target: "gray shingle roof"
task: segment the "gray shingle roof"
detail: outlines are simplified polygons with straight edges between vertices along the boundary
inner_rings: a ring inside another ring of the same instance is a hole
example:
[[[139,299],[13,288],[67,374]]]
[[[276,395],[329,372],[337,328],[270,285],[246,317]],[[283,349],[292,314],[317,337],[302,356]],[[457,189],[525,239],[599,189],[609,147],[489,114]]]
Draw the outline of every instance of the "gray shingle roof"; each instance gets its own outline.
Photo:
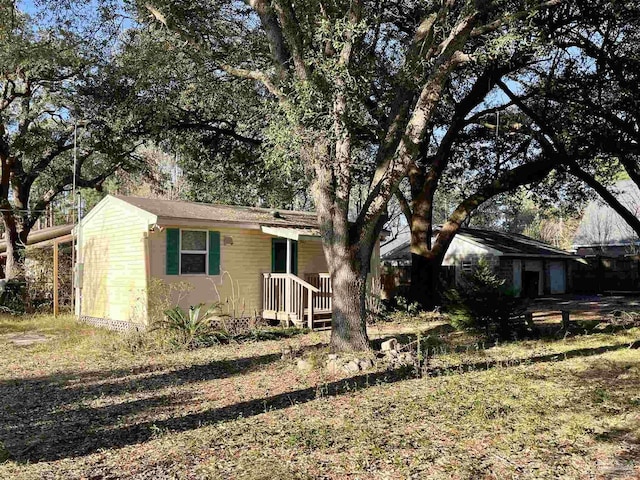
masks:
[[[597,199],[589,203],[586,209],[573,241],[574,247],[585,246],[600,246],[627,245],[638,242],[638,237],[633,230],[614,210],[601,200]],[[616,183],[612,190],[616,197],[623,205],[640,218],[640,189],[632,180],[624,180]]]
[[[573,255],[568,252],[553,247],[545,243],[523,235],[511,233],[469,228],[460,228],[458,235],[485,246],[500,251],[503,255],[512,256],[528,256],[551,257],[565,256],[573,259]],[[391,261],[410,260],[411,256],[410,252],[409,235],[407,234],[399,238],[382,248],[381,253],[382,260]]]
[[[514,254],[548,256],[558,256],[556,255],[572,256],[569,252],[556,248],[546,243],[521,234],[494,231],[478,229],[461,228],[459,233],[473,240],[486,246],[500,251],[506,255]]]
[[[158,199],[153,199],[123,196],[116,196],[116,198],[164,219],[181,219],[248,224],[271,225],[276,226],[306,228],[318,228],[316,212],[308,212],[225,205]]]

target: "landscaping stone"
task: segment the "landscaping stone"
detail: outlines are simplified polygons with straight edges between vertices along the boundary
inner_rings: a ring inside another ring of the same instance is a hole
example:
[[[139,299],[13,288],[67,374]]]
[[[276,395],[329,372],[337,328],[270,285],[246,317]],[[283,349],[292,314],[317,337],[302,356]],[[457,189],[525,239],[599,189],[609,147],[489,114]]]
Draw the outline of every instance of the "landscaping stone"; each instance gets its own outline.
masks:
[[[308,372],[313,369],[313,365],[308,361],[304,359],[298,359],[296,366],[297,366],[298,370],[302,371],[303,372]]]
[[[352,360],[345,365],[344,368],[348,373],[355,373],[360,371],[360,367],[358,362],[354,360]]]
[[[367,370],[373,368],[374,364],[374,362],[369,358],[365,358],[358,361],[361,370]]]
[[[381,343],[381,350],[384,352],[393,351],[397,350],[397,346],[398,344],[397,339],[393,338]]]
[[[336,360],[338,359],[338,355],[336,354],[329,354],[328,357],[329,360]]]
[[[331,359],[327,362],[326,367],[327,369],[330,374],[334,374],[338,373],[341,369],[342,367],[339,362],[335,359]]]

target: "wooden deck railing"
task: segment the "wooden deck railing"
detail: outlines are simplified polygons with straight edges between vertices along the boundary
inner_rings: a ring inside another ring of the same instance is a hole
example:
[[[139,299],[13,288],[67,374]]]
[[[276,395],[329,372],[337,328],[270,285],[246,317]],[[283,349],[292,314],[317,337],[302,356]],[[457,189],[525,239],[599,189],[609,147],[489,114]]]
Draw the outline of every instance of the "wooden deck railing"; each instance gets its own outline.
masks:
[[[309,328],[313,328],[314,301],[313,296],[321,290],[293,274],[281,273],[263,273],[263,309],[268,311],[281,312],[286,314],[293,315],[300,321],[304,321],[306,312],[307,321]]]
[[[305,280],[310,284],[319,289],[319,292],[313,296],[313,306],[315,311],[325,311],[329,312],[332,311],[332,285],[331,278],[329,273],[314,273],[305,275]]]

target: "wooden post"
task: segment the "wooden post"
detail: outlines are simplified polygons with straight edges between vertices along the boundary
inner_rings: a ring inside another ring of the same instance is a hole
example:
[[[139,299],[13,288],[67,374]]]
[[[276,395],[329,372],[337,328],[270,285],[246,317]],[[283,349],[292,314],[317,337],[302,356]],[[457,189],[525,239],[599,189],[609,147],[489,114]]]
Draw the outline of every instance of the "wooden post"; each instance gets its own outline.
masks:
[[[291,249],[291,241],[288,237],[286,240],[286,266],[285,271],[287,275],[285,282],[285,308],[288,313],[292,311],[292,305],[291,301],[292,297],[291,293],[292,287],[291,269],[291,258],[292,254]],[[302,319],[298,319],[298,321],[302,321]]]
[[[531,312],[526,312],[524,316],[525,318],[525,323],[527,326],[528,327],[532,329],[536,326],[535,325],[533,321],[533,313]]]
[[[288,315],[291,311],[292,313],[291,296],[291,289],[292,279],[290,275],[286,275],[284,281],[285,281],[284,286],[285,286],[284,305],[285,303],[284,308]]]
[[[59,269],[59,244],[56,240],[53,245],[53,311],[54,317],[57,317],[59,312],[59,281],[58,277]]]
[[[292,249],[291,239],[287,238],[286,241],[286,266],[285,271],[288,275],[292,273],[291,269],[291,265]]]
[[[570,323],[570,312],[563,309],[562,314],[562,330],[565,331],[569,329]]]
[[[308,289],[307,292],[308,311],[307,315],[308,327],[311,331],[313,328],[313,314],[314,316],[313,307],[313,293],[312,291]]]

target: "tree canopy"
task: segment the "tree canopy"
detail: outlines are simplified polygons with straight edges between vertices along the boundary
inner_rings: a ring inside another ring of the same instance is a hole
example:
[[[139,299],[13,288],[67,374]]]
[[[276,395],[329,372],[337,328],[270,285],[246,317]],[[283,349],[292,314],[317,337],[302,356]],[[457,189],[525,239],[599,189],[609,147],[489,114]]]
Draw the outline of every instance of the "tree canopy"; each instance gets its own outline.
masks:
[[[53,109],[63,125],[83,117],[82,151],[90,154],[79,172],[98,180],[118,168],[133,168],[137,141],[149,142],[173,155],[191,184],[185,195],[202,200],[316,208],[334,289],[333,350],[367,349],[365,298],[369,261],[392,202],[397,202],[411,230],[414,272],[431,272],[412,279],[417,298],[433,289],[434,272],[461,224],[467,222],[484,203],[527,186],[535,197],[568,203],[585,196],[585,188],[571,179],[578,178],[606,197],[607,179],[624,168],[631,179],[640,179],[638,164],[637,35],[638,8],[631,2],[541,0],[339,1],[329,3],[247,0],[243,2],[162,0],[119,3],[114,0],[97,13],[118,25],[118,18],[127,18],[114,43],[106,40],[95,49],[78,42],[72,51],[59,44],[52,66],[80,63],[79,73],[61,83],[72,95],[54,94],[77,103],[61,103]],[[436,210],[443,223],[434,239],[434,204],[447,195],[449,208]],[[52,38],[64,43],[79,39],[75,28],[60,28]],[[3,135],[14,143],[20,128],[6,126]],[[46,45],[37,34],[30,42]],[[64,178],[60,169],[50,177]]]
[[[2,169],[0,184],[0,205],[7,238],[9,254],[5,272],[8,278],[21,275],[23,250],[29,232],[48,205],[57,197],[70,189],[73,184],[79,187],[98,187],[117,169],[139,169],[143,166],[135,151],[142,141],[130,128],[116,93],[105,82],[109,37],[92,30],[93,41],[62,24],[38,25],[28,16],[4,1],[0,18],[0,162]]]

